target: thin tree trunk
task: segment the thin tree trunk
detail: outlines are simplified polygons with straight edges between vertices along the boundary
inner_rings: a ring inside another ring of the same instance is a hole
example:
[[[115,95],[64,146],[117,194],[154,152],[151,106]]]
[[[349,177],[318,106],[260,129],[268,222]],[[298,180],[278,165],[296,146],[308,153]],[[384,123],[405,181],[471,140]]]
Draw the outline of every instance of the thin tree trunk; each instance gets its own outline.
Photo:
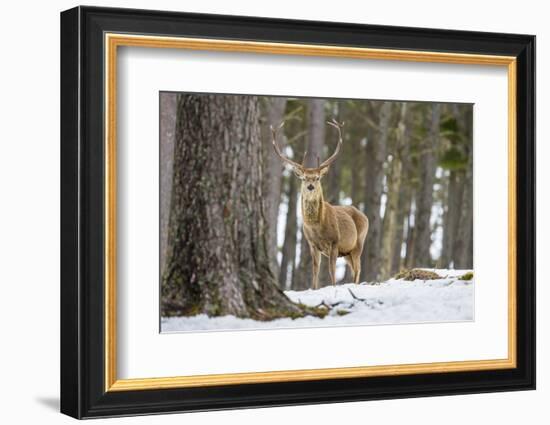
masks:
[[[462,203],[465,185],[464,172],[452,170],[449,174],[449,182],[447,194],[447,207],[444,216],[442,251],[440,262],[440,267],[447,268],[451,266],[455,258],[455,251],[456,245],[455,238],[459,231],[459,225],[462,207]]]
[[[411,191],[408,202],[409,207],[408,212],[407,218],[406,235],[406,253],[404,263],[404,268],[409,269],[414,267],[415,261],[414,255],[415,247],[415,237],[416,233],[414,224],[415,210],[415,204],[416,196],[414,190],[411,189]]]
[[[324,192],[324,198],[326,202],[334,205],[338,205],[340,200],[340,180],[343,163],[343,157],[339,160],[334,162],[329,169],[327,174],[324,178],[325,182],[323,186],[327,189]],[[345,121],[343,117],[344,113],[344,109],[341,105],[338,109],[338,103],[333,103],[332,113],[340,123]],[[328,152],[334,152],[338,142],[338,137],[330,137],[326,143]],[[347,144],[344,143],[344,151]],[[344,132],[344,138],[346,133]]]
[[[407,104],[404,110],[402,109],[401,121],[399,125],[401,140],[399,156],[402,166],[401,185],[400,183],[395,222],[395,230],[393,233],[393,239],[391,243],[391,255],[392,257],[390,269],[390,275],[393,275],[401,269],[402,255],[402,248],[405,236],[405,226],[410,210],[410,204],[409,202],[411,190],[410,182],[411,178],[410,147],[411,139],[412,116],[411,105]]]
[[[456,239],[454,241],[454,251],[453,256],[454,268],[461,269],[469,269],[474,267],[472,262],[473,252],[472,245],[473,239],[473,184],[471,176],[471,171],[469,170],[465,178],[464,190],[458,218],[459,224],[457,227]]]
[[[340,178],[342,167],[342,161],[335,161],[331,166],[325,178],[326,182],[326,193],[324,193],[325,201],[333,205],[338,205],[340,201]],[[329,146],[329,152],[334,152],[335,146],[336,148],[336,143],[331,143]]]
[[[273,97],[266,99],[264,105],[266,112],[266,121],[264,124],[263,138],[266,168],[266,177],[264,180],[264,194],[266,213],[266,218],[268,225],[268,234],[267,238],[268,248],[268,253],[272,270],[277,276],[279,267],[277,260],[278,247],[277,240],[278,217],[281,194],[281,185],[283,165],[271,147],[271,133],[269,129],[270,125],[277,126],[283,121],[287,100],[285,97]],[[284,127],[279,131],[282,139],[278,142],[285,146]]]
[[[438,144],[439,136],[440,114],[440,104],[434,103],[431,107],[431,114],[430,124],[427,137],[422,147],[422,153],[419,158],[420,166],[420,185],[417,194],[415,224],[415,262],[414,267],[432,267],[433,263],[430,252],[431,242],[431,226],[430,221],[433,202],[433,197],[435,170],[435,150]]]
[[[404,171],[404,162],[408,156],[408,152],[405,151],[408,147],[409,132],[407,119],[408,113],[408,104],[404,102],[401,105],[400,117],[394,153],[391,164],[391,171],[389,174],[387,201],[384,220],[384,229],[382,243],[381,275],[383,279],[389,278],[394,270],[395,256],[395,251],[399,251],[398,255],[400,255],[400,247],[403,234],[403,216],[401,212],[404,206],[402,200],[402,179]]]
[[[325,111],[325,105],[326,101],[323,99],[312,99],[309,101],[308,120],[308,134],[307,153],[304,159],[304,165],[308,168],[317,166],[317,160],[322,158],[325,141],[326,128]]]
[[[462,113],[458,114],[458,118],[459,126],[465,136],[468,156],[468,162],[465,176],[464,189],[461,207],[461,212],[454,250],[455,268],[466,269],[473,268],[473,155],[472,137],[473,131],[473,119],[472,108],[471,107],[463,107]]]
[[[365,167],[366,171],[365,182],[365,186],[367,191],[365,197],[365,211],[369,221],[369,230],[366,240],[364,249],[362,270],[366,270],[364,276],[367,281],[373,281],[378,279],[380,274],[380,265],[381,254],[380,250],[382,226],[382,217],[380,217],[382,189],[384,170],[383,166],[386,158],[386,148],[388,137],[388,129],[391,112],[391,102],[383,102],[380,109],[378,117],[375,121],[378,121],[378,128],[368,140],[366,148],[366,162]]]
[[[400,271],[405,260],[402,256],[403,244],[407,243],[408,229],[405,229],[405,223],[408,223],[408,217],[410,213],[410,205],[409,201],[411,194],[411,187],[406,183],[409,176],[409,169],[410,165],[407,161],[403,161],[403,176],[399,196],[397,209],[395,229],[391,252],[392,258],[390,273],[391,276]]]
[[[351,180],[351,191],[352,205],[363,211],[364,204],[363,199],[364,191],[363,182],[364,184],[363,170],[360,165],[362,162],[359,157],[358,164],[358,168],[354,168],[354,174]]]
[[[287,211],[284,241],[282,251],[282,259],[279,274],[279,284],[282,290],[284,290],[288,287],[289,281],[289,275],[291,279],[293,277],[295,267],[297,226],[297,200],[298,196],[297,191],[297,179],[292,174],[288,180],[288,207]]]
[[[267,252],[266,227],[262,197],[262,170],[258,99],[254,96],[180,95],[178,99],[172,202],[168,238],[167,266],[162,279],[162,315],[194,315],[202,313],[211,316],[231,315],[262,320],[268,320],[279,317],[303,315],[304,309],[290,301],[279,288],[271,270]]]

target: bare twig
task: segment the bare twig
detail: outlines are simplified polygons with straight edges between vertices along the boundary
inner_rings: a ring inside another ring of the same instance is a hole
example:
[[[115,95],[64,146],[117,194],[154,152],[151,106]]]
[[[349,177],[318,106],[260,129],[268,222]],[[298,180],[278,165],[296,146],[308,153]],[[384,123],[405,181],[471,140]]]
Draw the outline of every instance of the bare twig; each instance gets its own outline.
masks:
[[[287,138],[287,146],[291,144],[295,141],[304,136],[307,134],[307,131],[301,131],[289,138]]]
[[[355,295],[351,290],[350,288],[347,288],[353,299],[354,299],[358,301],[365,302],[366,300],[367,299],[360,298]]]
[[[323,301],[314,307],[317,308],[323,307],[327,308],[329,311],[332,307],[326,304],[324,300],[321,300]]]
[[[291,111],[287,114],[284,116],[285,121],[297,120],[297,121],[301,122],[302,120],[298,114],[304,109],[302,106],[300,106]]]

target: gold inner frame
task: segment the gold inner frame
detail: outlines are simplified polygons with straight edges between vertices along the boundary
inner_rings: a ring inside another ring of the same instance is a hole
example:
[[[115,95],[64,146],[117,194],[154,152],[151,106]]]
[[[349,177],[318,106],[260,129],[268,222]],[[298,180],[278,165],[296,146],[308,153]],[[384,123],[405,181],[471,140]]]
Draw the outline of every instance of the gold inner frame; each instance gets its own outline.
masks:
[[[516,222],[516,57],[504,56],[347,47],[334,46],[203,39],[105,33],[105,41],[105,186],[105,335],[105,391],[120,391],[260,383],[398,375],[422,373],[438,373],[516,368],[516,261],[517,245]],[[352,367],[242,373],[125,379],[117,379],[116,366],[117,359],[116,316],[116,185],[116,146],[117,50],[119,46],[200,50],[331,57],[419,62],[503,66],[507,68],[508,76],[508,303],[508,358],[502,359]]]

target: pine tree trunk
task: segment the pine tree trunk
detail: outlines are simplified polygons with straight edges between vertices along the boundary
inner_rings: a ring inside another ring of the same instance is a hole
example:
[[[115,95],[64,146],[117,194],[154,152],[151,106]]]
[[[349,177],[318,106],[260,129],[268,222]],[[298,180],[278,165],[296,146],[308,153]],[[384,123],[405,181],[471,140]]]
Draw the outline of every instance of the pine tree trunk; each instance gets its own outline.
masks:
[[[405,234],[405,223],[408,211],[408,207],[407,202],[410,190],[406,185],[402,183],[400,190],[398,202],[394,234],[391,244],[391,257],[390,276],[394,275],[402,269],[402,250]],[[405,166],[403,163],[403,182],[405,182],[407,174],[405,170]]]
[[[384,171],[384,162],[386,158],[386,146],[388,138],[388,129],[391,110],[391,102],[383,102],[377,119],[378,123],[378,130],[372,134],[367,143],[366,150],[366,162],[365,167],[366,171],[365,182],[365,186],[367,191],[365,197],[365,212],[369,220],[369,231],[365,243],[362,270],[365,270],[364,276],[367,281],[373,281],[378,279],[380,275],[381,257],[380,249],[381,245],[382,217],[380,215],[382,190]]]
[[[161,275],[163,274],[166,261],[166,255],[168,243],[168,235],[169,215],[171,200],[174,150],[176,121],[177,94],[173,93],[163,92],[160,95],[160,160],[162,165],[160,175],[160,189],[161,193],[160,198],[160,268]]]
[[[435,171],[435,150],[438,144],[439,136],[440,114],[440,104],[434,104],[431,107],[431,117],[429,131],[420,156],[420,185],[417,193],[415,223],[415,262],[414,267],[432,267],[433,263],[430,252],[431,242],[431,226],[430,222],[433,199],[433,194]]]
[[[289,275],[291,280],[295,269],[297,225],[297,203],[298,195],[297,190],[298,182],[294,175],[291,175],[288,180],[288,206],[286,218],[285,234],[282,252],[282,259],[279,274],[279,284],[282,290],[284,290],[288,287]]]
[[[456,236],[454,243],[454,249],[453,256],[454,268],[461,269],[473,269],[473,184],[471,174],[471,170],[468,170],[465,180],[464,189],[462,196],[460,208],[457,221],[458,221]]]
[[[342,167],[342,160],[338,161],[335,161],[331,166],[325,178],[326,184],[325,182],[326,189],[324,192],[325,201],[333,205],[338,205],[340,200],[340,178]],[[328,152],[334,152],[337,143],[337,139],[335,139],[329,146]]]
[[[414,224],[415,211],[416,207],[415,203],[416,197],[415,191],[411,188],[408,201],[408,210],[406,230],[406,253],[404,261],[404,268],[409,269],[414,267],[415,261],[415,242],[416,230]]]
[[[401,108],[394,154],[391,162],[388,183],[388,191],[384,222],[384,228],[382,242],[381,274],[383,279],[389,278],[394,270],[395,255],[393,251],[400,250],[403,229],[403,218],[400,212],[403,208],[402,203],[402,192],[403,162],[409,154],[403,151],[408,147],[409,132],[407,127],[408,103],[402,102]]]
[[[279,269],[277,258],[278,248],[277,237],[278,217],[281,194],[281,186],[283,165],[278,157],[274,152],[271,146],[271,133],[269,129],[270,125],[277,126],[283,121],[284,117],[287,100],[283,97],[273,97],[266,99],[264,105],[266,112],[266,121],[263,127],[263,143],[266,168],[266,175],[264,179],[264,195],[266,211],[266,218],[268,225],[268,253],[272,270],[277,276]],[[281,145],[286,145],[283,128],[280,132],[281,141]]]
[[[456,237],[459,231],[459,225],[462,208],[462,203],[465,185],[465,180],[463,172],[452,170],[449,174],[449,182],[447,194],[447,208],[444,215],[443,235],[442,252],[440,260],[440,267],[449,268],[455,259]]]
[[[304,310],[289,300],[279,288],[271,270],[267,252],[266,229],[262,199],[262,147],[260,139],[258,98],[252,96],[180,95],[178,99],[172,199],[168,237],[167,267],[162,279],[162,315],[194,315],[203,313],[209,316],[234,315],[238,317],[268,320],[279,317],[304,315]]]
[[[338,205],[340,201],[340,181],[343,163],[343,153],[341,158],[332,164],[329,169],[326,176],[324,178],[325,182],[324,198],[326,202],[334,205]],[[345,108],[342,106],[338,107],[338,103],[332,104],[332,115],[336,118],[338,122],[345,122],[344,116],[345,112]],[[327,149],[327,155],[335,151],[339,139],[336,137],[331,137],[326,141]],[[346,149],[347,143],[344,142],[344,150]],[[346,136],[346,131],[344,131],[344,139]]]
[[[459,126],[465,137],[466,149],[468,156],[468,162],[464,178],[464,188],[460,210],[459,223],[454,245],[454,258],[455,268],[464,269],[469,269],[473,268],[473,156],[472,136],[473,132],[473,119],[472,108],[470,107],[455,112]]]
[[[362,211],[364,210],[364,204],[363,200],[364,190],[364,184],[363,170],[362,166],[364,163],[361,158],[357,158],[357,164],[352,165],[354,172],[353,178],[351,180],[351,191],[352,205],[353,205]]]
[[[394,157],[391,164],[391,175],[388,184],[388,193],[383,225],[383,229],[381,246],[380,273],[381,278],[385,280],[390,277],[393,259],[393,244],[396,232],[397,220],[397,213],[399,200],[401,181],[402,165],[398,158]]]
[[[396,210],[395,227],[391,243],[391,255],[390,276],[401,270],[402,254],[402,250],[405,234],[404,224],[408,216],[410,209],[409,201],[411,192],[411,188],[410,184],[411,176],[410,149],[412,128],[412,113],[410,104],[404,103],[401,109],[401,114],[400,121],[398,126],[400,139],[399,149],[397,153],[401,163],[401,179]]]

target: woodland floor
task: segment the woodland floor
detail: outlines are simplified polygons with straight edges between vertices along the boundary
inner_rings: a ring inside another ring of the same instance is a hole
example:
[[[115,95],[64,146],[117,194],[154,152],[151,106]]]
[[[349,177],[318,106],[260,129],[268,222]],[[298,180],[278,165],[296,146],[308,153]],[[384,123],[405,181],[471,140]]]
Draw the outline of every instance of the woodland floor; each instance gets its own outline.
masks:
[[[290,328],[388,324],[465,321],[474,320],[474,279],[466,281],[458,279],[470,270],[446,270],[438,269],[434,270],[442,279],[409,281],[392,279],[380,283],[340,284],[335,287],[327,286],[316,290],[294,291],[286,291],[287,296],[294,301],[310,306],[316,306],[327,309],[327,314],[323,319],[311,316],[295,319],[286,318],[265,322],[237,318],[233,316],[211,317],[203,316],[161,318],[161,332],[202,331],[249,329]]]

